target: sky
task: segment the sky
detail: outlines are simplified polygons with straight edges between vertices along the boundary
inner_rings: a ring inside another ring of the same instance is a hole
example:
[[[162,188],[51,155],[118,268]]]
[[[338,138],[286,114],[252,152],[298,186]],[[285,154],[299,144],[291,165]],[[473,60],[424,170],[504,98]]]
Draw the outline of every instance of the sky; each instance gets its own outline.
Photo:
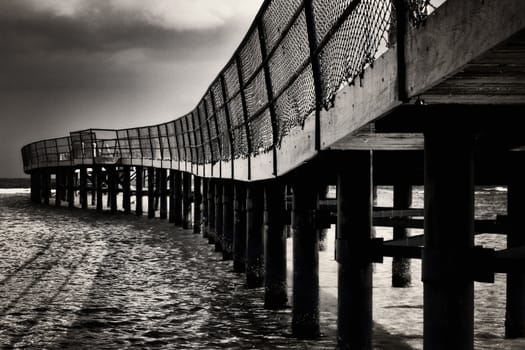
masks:
[[[0,177],[24,177],[20,150],[23,145],[37,140],[66,136],[72,131],[93,128],[117,129],[155,124],[172,120],[192,110],[241,41],[263,1],[257,0],[0,0]]]

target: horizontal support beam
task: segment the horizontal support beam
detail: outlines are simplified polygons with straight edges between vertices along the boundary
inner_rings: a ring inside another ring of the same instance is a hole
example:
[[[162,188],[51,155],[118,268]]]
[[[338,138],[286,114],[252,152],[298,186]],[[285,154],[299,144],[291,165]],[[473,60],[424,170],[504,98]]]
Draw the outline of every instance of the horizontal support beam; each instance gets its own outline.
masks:
[[[424,245],[424,235],[414,235],[416,236],[411,236],[403,239],[386,241],[382,244],[385,246],[397,246],[416,247],[420,247]]]

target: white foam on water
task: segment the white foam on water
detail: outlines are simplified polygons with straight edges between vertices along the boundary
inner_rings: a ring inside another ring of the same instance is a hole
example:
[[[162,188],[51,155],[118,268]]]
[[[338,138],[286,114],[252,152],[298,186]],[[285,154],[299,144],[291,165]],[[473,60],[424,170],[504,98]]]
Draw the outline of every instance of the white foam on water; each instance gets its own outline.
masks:
[[[30,189],[28,188],[0,188],[0,194],[26,194],[30,193]]]

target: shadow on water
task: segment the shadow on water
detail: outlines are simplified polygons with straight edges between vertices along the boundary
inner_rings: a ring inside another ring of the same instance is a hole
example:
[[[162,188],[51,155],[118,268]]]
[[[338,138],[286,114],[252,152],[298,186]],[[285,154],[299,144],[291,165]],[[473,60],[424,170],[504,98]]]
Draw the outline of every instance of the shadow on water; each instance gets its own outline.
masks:
[[[25,328],[17,331],[17,332],[11,339],[10,344],[4,345],[6,349],[15,347],[19,343],[26,337],[31,335],[31,330],[43,320],[44,320],[46,315],[49,310],[50,306],[54,304],[59,296],[67,290],[67,288],[71,281],[72,277],[76,274],[78,269],[82,266],[89,254],[89,251],[85,251],[77,262],[69,264],[66,268],[69,272],[65,277],[63,282],[53,291],[48,289],[48,293],[52,293],[50,296],[41,301],[39,306],[33,309],[32,316],[24,321]],[[13,301],[9,306],[13,307],[17,304]],[[36,286],[36,282],[31,284]],[[20,295],[17,299],[18,301],[21,297]]]
[[[69,264],[62,262],[62,277],[48,290],[35,291],[43,280],[52,272],[48,269],[31,276],[31,283],[4,308],[3,313],[16,309],[21,300],[32,293],[48,293],[42,298],[36,298],[27,314],[22,316],[10,315],[17,320],[17,329],[11,329],[9,347],[33,342],[36,347],[67,349],[95,348],[118,349],[127,347],[146,348],[152,347],[198,349],[250,348],[263,349],[334,349],[336,339],[336,311],[337,299],[322,293],[321,325],[323,336],[317,340],[298,340],[290,336],[291,309],[272,311],[263,309],[263,289],[246,289],[244,283],[244,275],[233,273],[231,262],[225,261],[199,236],[159,220],[151,220],[123,214],[98,213],[92,210],[31,206],[23,209],[36,212],[50,229],[56,230],[39,251],[12,272],[3,282],[4,287],[10,285],[17,275],[28,271],[39,258],[47,257],[49,268],[61,262],[48,257],[66,257],[72,254],[71,249],[86,249]],[[374,324],[374,345],[380,349],[411,349],[401,339],[388,333],[382,326]],[[89,264],[94,272],[90,275],[84,271]],[[95,245],[98,241],[103,252]]]
[[[373,322],[373,345],[374,349],[397,350],[410,350],[414,349],[403,339],[407,336],[403,334],[403,338],[389,332],[380,324],[376,322]],[[336,340],[337,334],[337,330],[336,326],[337,322],[337,317],[335,313],[337,309],[337,298],[330,294],[325,292],[321,288],[320,295],[322,302],[321,305],[321,313],[332,313],[332,318],[330,324],[330,334],[324,334]],[[421,338],[421,335],[416,337]]]
[[[5,314],[14,307],[16,306],[21,299],[28,295],[29,291],[33,289],[37,284],[39,284],[46,274],[51,273],[51,265],[55,265],[58,259],[50,264],[49,269],[40,269],[40,273],[33,277],[30,283],[14,298],[5,306],[0,310],[0,314]]]
[[[56,233],[49,238],[45,242],[45,244],[42,249],[35,253],[32,257],[28,259],[21,265],[15,269],[3,279],[0,282],[0,286],[7,284],[10,280],[18,275],[22,271],[28,268],[39,258],[45,256],[46,252],[48,252],[50,248],[56,237]]]

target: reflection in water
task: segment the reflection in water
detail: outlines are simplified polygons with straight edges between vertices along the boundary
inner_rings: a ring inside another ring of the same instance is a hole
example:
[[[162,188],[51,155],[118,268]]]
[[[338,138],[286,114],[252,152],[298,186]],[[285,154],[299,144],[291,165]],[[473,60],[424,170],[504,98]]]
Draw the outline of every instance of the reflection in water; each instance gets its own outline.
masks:
[[[116,215],[31,205],[27,195],[0,194],[0,347],[70,349],[88,348],[101,349],[146,348],[201,349],[247,348],[260,349],[333,349],[335,344],[337,292],[337,267],[333,259],[334,230],[329,230],[326,251],[320,252],[321,316],[323,337],[315,341],[299,341],[290,336],[291,310],[271,311],[263,310],[263,289],[245,289],[243,275],[233,273],[231,262],[226,262],[200,237],[162,221],[120,214]],[[419,262],[412,262],[413,280],[411,288],[395,289],[390,287],[390,258],[375,266],[374,293],[375,347],[379,349],[409,349],[422,347],[422,287]],[[503,331],[505,275],[497,275],[495,284],[476,284],[476,348],[519,347],[523,342],[502,340]],[[502,248],[503,243],[487,235],[477,239],[477,243]],[[392,194],[383,190],[379,197],[387,206]],[[392,234],[387,228],[377,232],[387,238]],[[289,240],[288,261],[291,268],[291,240]]]

